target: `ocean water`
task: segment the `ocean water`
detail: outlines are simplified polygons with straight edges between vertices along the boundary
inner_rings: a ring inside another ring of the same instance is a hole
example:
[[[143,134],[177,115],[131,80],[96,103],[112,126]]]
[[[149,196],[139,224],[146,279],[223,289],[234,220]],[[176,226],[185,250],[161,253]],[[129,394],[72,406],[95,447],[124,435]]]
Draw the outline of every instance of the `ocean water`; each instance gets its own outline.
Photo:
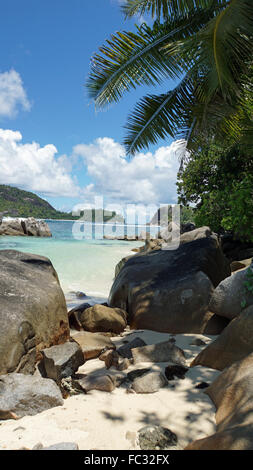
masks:
[[[0,236],[0,249],[12,249],[24,252],[37,254],[45,256],[49,258],[53,264],[57,272],[68,306],[71,307],[85,301],[93,304],[97,302],[106,301],[114,278],[114,270],[117,263],[124,257],[129,255],[133,255],[132,248],[143,245],[143,242],[133,241],[107,240],[102,239],[103,226],[94,226],[73,225],[73,221],[47,221],[52,233],[52,238],[4,236]],[[82,291],[89,297],[87,298],[78,298],[76,292]],[[113,233],[113,227],[106,226],[107,234]],[[95,233],[102,238],[94,239],[90,236]],[[144,230],[141,226],[138,231]],[[87,232],[83,233],[84,227]],[[73,227],[75,236],[73,236]]]

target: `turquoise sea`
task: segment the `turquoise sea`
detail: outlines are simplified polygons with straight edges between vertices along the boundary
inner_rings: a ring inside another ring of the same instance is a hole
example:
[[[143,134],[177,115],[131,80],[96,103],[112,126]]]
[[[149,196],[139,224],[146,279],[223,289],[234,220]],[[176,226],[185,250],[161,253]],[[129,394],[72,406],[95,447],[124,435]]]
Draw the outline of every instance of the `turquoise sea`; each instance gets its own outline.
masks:
[[[28,237],[12,237],[4,236],[0,237],[0,249],[12,249],[42,255],[48,257],[53,264],[58,274],[61,285],[69,307],[87,299],[78,299],[74,292],[79,291],[83,292],[90,297],[89,302],[103,301],[107,299],[113,280],[115,267],[122,257],[132,255],[132,248],[143,245],[143,242],[133,241],[105,240],[102,238],[103,226],[86,226],[85,228],[87,233],[83,233],[83,224],[79,226],[72,221],[54,221],[46,220],[52,233],[52,238]],[[93,237],[95,230],[100,239],[87,238],[93,233]],[[106,226],[108,230],[113,234],[113,227]],[[141,226],[139,232],[144,229]],[[73,227],[75,236],[73,236]]]

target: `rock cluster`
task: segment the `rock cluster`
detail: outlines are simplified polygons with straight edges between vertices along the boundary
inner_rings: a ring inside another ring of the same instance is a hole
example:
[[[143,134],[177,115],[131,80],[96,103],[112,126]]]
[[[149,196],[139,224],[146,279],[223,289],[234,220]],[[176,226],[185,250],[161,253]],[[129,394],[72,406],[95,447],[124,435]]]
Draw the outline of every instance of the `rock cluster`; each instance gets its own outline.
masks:
[[[7,250],[0,251],[0,326],[0,419],[17,419],[23,416],[39,413],[49,408],[63,405],[63,399],[75,394],[112,393],[116,387],[123,387],[127,393],[140,394],[156,393],[161,388],[172,387],[171,380],[183,380],[189,370],[184,351],[176,346],[173,334],[181,333],[204,333],[218,336],[208,344],[200,340],[193,342],[197,346],[203,346],[202,350],[193,360],[189,367],[200,365],[222,371],[213,383],[200,382],[196,387],[209,396],[217,408],[216,416],[217,430],[212,436],[191,443],[186,449],[253,449],[252,417],[253,378],[252,374],[253,356],[252,330],[253,326],[253,265],[247,260],[233,265],[232,274],[229,260],[224,255],[218,237],[206,227],[181,233],[178,247],[172,251],[161,246],[138,253],[121,262],[112,286],[108,304],[91,305],[84,303],[68,312],[64,296],[56,273],[50,261],[44,257]],[[171,429],[151,426],[138,430],[138,442],[141,449],[157,450],[178,448],[177,437]],[[148,329],[172,334],[167,340],[154,344],[146,344],[140,336],[128,341],[129,329]],[[76,443],[63,443],[47,448],[39,443],[37,450],[77,449]],[[97,372],[89,372],[86,362],[98,358],[102,365]]]
[[[12,219],[0,220],[0,235],[17,236],[32,236],[47,237],[51,237],[52,235],[49,228],[48,224],[44,221],[40,220],[36,220],[35,218],[31,217],[26,219]]]

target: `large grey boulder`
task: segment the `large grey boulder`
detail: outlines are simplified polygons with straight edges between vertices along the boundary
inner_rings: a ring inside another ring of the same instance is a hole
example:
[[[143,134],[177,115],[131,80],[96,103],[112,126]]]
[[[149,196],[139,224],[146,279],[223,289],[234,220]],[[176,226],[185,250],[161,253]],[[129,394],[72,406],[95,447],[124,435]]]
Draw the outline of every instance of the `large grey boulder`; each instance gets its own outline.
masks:
[[[131,328],[156,330],[161,332],[180,333],[208,333],[208,323],[213,321],[213,315],[208,308],[209,302],[214,288],[225,278],[231,274],[229,262],[223,255],[217,239],[212,237],[206,237],[184,244],[173,250],[154,250],[146,254],[138,254],[130,258],[123,266],[115,279],[110,292],[109,301],[109,306],[122,308],[128,312],[128,319]],[[218,334],[228,322],[213,330],[210,334]]]
[[[63,405],[63,399],[60,390],[53,380],[43,378],[36,376],[26,375],[18,373],[13,373],[0,376],[0,419],[7,419],[15,417],[22,417],[28,415],[34,415],[50,408]]]
[[[23,253],[12,250],[0,250],[0,257],[0,374],[17,371],[23,371],[27,369],[31,372],[40,351],[47,347],[65,342],[69,337],[69,328],[66,301],[55,270],[49,259],[41,256]]]
[[[240,315],[233,319],[217,338],[213,341],[195,357],[191,364],[191,367],[199,365],[219,370],[222,370],[237,361],[242,359],[253,352],[253,337],[252,333],[253,329],[253,305],[243,310],[243,311]]]
[[[209,306],[211,311],[216,314],[227,318],[230,320],[239,315],[244,307],[247,306],[253,305],[253,291],[247,289],[247,283],[250,284],[249,279],[250,275],[253,280],[253,262],[248,268],[235,273],[221,282],[216,288],[212,295]]]

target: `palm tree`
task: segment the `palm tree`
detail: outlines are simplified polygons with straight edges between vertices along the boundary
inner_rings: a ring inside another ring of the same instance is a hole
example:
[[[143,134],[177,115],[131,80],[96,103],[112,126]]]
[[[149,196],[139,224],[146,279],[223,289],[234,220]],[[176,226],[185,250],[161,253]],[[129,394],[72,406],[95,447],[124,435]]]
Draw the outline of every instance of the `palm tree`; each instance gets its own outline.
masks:
[[[187,140],[189,148],[194,148],[197,136],[206,133],[222,137],[228,133],[237,140],[253,130],[252,117],[248,112],[249,89],[252,90],[253,78],[249,71],[252,70],[253,0],[126,0],[122,9],[127,18],[137,14],[151,14],[154,21],[152,28],[145,23],[133,32],[116,32],[92,59],[90,74],[86,86],[97,107],[103,107],[119,100],[125,92],[144,84],[154,86],[172,78],[178,82],[175,88],[158,95],[150,94],[142,98],[136,105],[129,117],[126,126],[127,132],[124,142],[127,151],[130,155],[167,136],[183,138]]]

